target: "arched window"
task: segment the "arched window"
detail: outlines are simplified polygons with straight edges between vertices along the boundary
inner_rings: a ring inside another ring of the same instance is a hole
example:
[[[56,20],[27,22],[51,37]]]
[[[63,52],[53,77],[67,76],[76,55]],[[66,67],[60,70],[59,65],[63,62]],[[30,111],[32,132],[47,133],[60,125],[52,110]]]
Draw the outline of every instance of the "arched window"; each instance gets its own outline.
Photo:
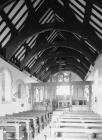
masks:
[[[39,97],[40,93],[39,94],[40,91],[38,87],[36,87],[35,92],[35,101],[38,102],[40,101],[40,95]]]
[[[26,86],[24,82],[22,81],[24,80],[18,79],[16,82],[16,97],[19,99],[24,99],[26,96]]]
[[[12,80],[10,71],[7,69],[4,69],[0,70],[0,89],[1,97],[0,95],[1,99],[1,102],[8,102],[12,100]]]
[[[22,88],[21,90],[22,86],[20,82],[18,85],[18,97],[20,100],[21,96]]]

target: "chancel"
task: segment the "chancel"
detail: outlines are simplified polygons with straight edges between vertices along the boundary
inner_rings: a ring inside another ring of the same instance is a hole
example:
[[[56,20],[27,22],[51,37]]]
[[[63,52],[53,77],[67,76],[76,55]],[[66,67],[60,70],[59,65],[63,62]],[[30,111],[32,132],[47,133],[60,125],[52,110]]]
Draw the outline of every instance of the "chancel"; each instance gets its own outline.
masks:
[[[95,140],[102,140],[102,1],[100,0],[0,0],[0,140]]]

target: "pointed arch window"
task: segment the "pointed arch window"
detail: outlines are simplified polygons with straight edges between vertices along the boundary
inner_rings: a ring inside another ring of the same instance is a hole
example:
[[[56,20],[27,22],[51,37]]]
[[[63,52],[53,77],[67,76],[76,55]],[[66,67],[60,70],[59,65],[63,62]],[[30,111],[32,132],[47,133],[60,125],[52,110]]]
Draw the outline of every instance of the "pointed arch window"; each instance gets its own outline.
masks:
[[[6,69],[4,69],[0,71],[0,94],[1,92],[0,97],[0,101],[3,102],[10,102],[12,99],[12,79],[10,71]]]

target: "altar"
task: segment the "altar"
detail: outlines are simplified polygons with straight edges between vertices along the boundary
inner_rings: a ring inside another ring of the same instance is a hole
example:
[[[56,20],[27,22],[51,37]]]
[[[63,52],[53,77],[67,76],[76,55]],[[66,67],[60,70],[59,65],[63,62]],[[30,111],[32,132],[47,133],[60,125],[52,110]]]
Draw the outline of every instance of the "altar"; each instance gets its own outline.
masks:
[[[58,103],[58,108],[69,108],[70,104],[70,101],[68,100],[59,100]]]

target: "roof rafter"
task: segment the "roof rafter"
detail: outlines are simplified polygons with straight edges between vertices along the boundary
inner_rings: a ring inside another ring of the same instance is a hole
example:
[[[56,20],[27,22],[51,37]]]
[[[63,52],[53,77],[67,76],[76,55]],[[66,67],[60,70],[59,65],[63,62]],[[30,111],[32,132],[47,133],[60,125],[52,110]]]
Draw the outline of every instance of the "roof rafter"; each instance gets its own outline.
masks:
[[[55,65],[51,65],[48,70],[44,73],[42,71],[43,75],[46,75],[47,71],[49,71],[50,68],[51,74],[53,70],[54,72],[54,69],[57,69],[57,72],[62,70],[65,69],[63,70],[67,69],[68,70],[69,69],[70,70],[74,69],[75,71],[74,70],[75,74],[77,72],[79,73],[77,74],[81,76],[81,74],[84,80],[85,73],[81,70],[83,69],[79,69],[81,68],[77,66],[73,64],[74,65],[70,64],[67,64],[64,68],[63,66],[60,70],[59,68],[59,65],[53,64]],[[37,75],[40,77],[42,75]]]
[[[22,69],[26,66],[28,62],[34,55],[38,54],[41,50],[41,47],[42,49],[45,44],[46,42],[47,44],[47,41],[44,36],[43,34],[39,34],[39,35],[36,40],[36,44],[30,51],[28,55],[26,55],[26,57],[22,60],[21,65],[21,69]]]
[[[74,25],[78,28],[78,25],[80,25],[81,29],[82,33],[81,31],[82,34],[79,33],[81,36],[89,40],[90,42],[97,51],[100,52],[101,46],[102,46],[102,42],[97,36],[90,25],[88,23],[88,26],[84,24],[82,25],[76,18],[72,12],[70,8],[66,2],[67,1],[63,0],[65,5],[65,7],[61,6],[58,2],[53,0],[53,4],[51,6],[54,10],[54,11],[60,15],[62,18],[63,16],[66,23],[72,22],[73,24],[73,22],[77,24]],[[70,18],[70,21],[67,19]],[[98,46],[97,44],[98,41]],[[70,13],[70,17],[69,15]],[[64,14],[65,13],[67,14]],[[80,32],[80,29],[79,30]]]
[[[68,69],[77,70],[79,74],[84,80],[90,70],[91,65],[93,66],[97,58],[102,52],[102,35],[101,24],[102,6],[102,2],[98,0],[55,0],[2,0],[0,3],[0,30],[1,30],[0,34],[1,54],[0,52],[1,57],[22,71],[23,70],[27,71],[31,76],[35,76],[41,80],[45,81],[49,78],[52,73],[53,69],[60,70]]]
[[[16,0],[1,0],[0,3],[0,10],[4,8],[3,7],[7,6],[5,5],[12,3],[10,2],[18,1]]]
[[[89,61],[85,58],[83,54],[79,53],[75,50],[73,50],[69,48],[67,48],[69,49],[65,48],[65,51],[61,53],[61,55],[66,57],[67,56],[74,56],[79,59],[89,67],[92,62]],[[37,67],[38,67],[38,64],[39,66],[42,61],[46,61],[46,60],[51,58],[52,57],[56,57],[58,55],[57,52],[54,52],[50,54],[46,53],[48,52],[46,50],[36,61],[34,64],[31,69],[31,75],[35,72]]]
[[[7,25],[10,29],[13,36],[15,36],[16,36],[18,32],[15,27],[10,20],[3,10],[2,11],[1,9],[0,14],[5,22],[6,22]],[[13,37],[13,38],[14,38],[15,37]]]
[[[69,64],[73,64],[77,65],[77,66],[82,68],[83,70],[83,71],[87,72],[89,70],[81,63],[80,63],[72,57],[71,59],[71,57],[67,57],[65,61],[64,62],[65,65]],[[38,75],[45,69],[47,68],[45,67],[48,67],[54,64],[58,64],[59,64],[60,67],[61,63],[60,62],[58,63],[56,61],[54,58],[49,58],[51,59],[48,59],[46,63],[44,63],[42,67],[39,69],[38,74]],[[58,59],[58,56],[57,57]]]
[[[8,45],[7,50],[7,56],[6,54],[7,59],[10,59],[18,48],[19,45],[25,40],[31,36],[37,33],[39,33],[47,31],[52,30],[52,29],[65,31],[69,32],[73,32],[82,36],[87,39],[89,38],[90,41],[90,37],[93,37],[92,39],[94,39],[92,40],[99,43],[97,44],[102,44],[102,40],[100,43],[100,40],[97,36],[97,39],[95,34],[95,36],[91,35],[93,34],[93,30],[91,33],[91,30],[87,27],[86,31],[87,30],[89,29],[89,31],[88,32],[90,33],[85,32],[83,32],[83,28],[81,24],[77,24],[76,22],[76,26],[74,23],[75,22],[67,24],[63,23],[59,23],[53,24],[54,23],[45,24],[38,26],[36,26],[33,24],[32,23],[28,25],[29,24],[25,25],[25,26],[14,40]],[[100,49],[96,48],[94,49],[97,50],[99,52]],[[94,46],[99,46],[100,48],[100,45],[96,45]]]

